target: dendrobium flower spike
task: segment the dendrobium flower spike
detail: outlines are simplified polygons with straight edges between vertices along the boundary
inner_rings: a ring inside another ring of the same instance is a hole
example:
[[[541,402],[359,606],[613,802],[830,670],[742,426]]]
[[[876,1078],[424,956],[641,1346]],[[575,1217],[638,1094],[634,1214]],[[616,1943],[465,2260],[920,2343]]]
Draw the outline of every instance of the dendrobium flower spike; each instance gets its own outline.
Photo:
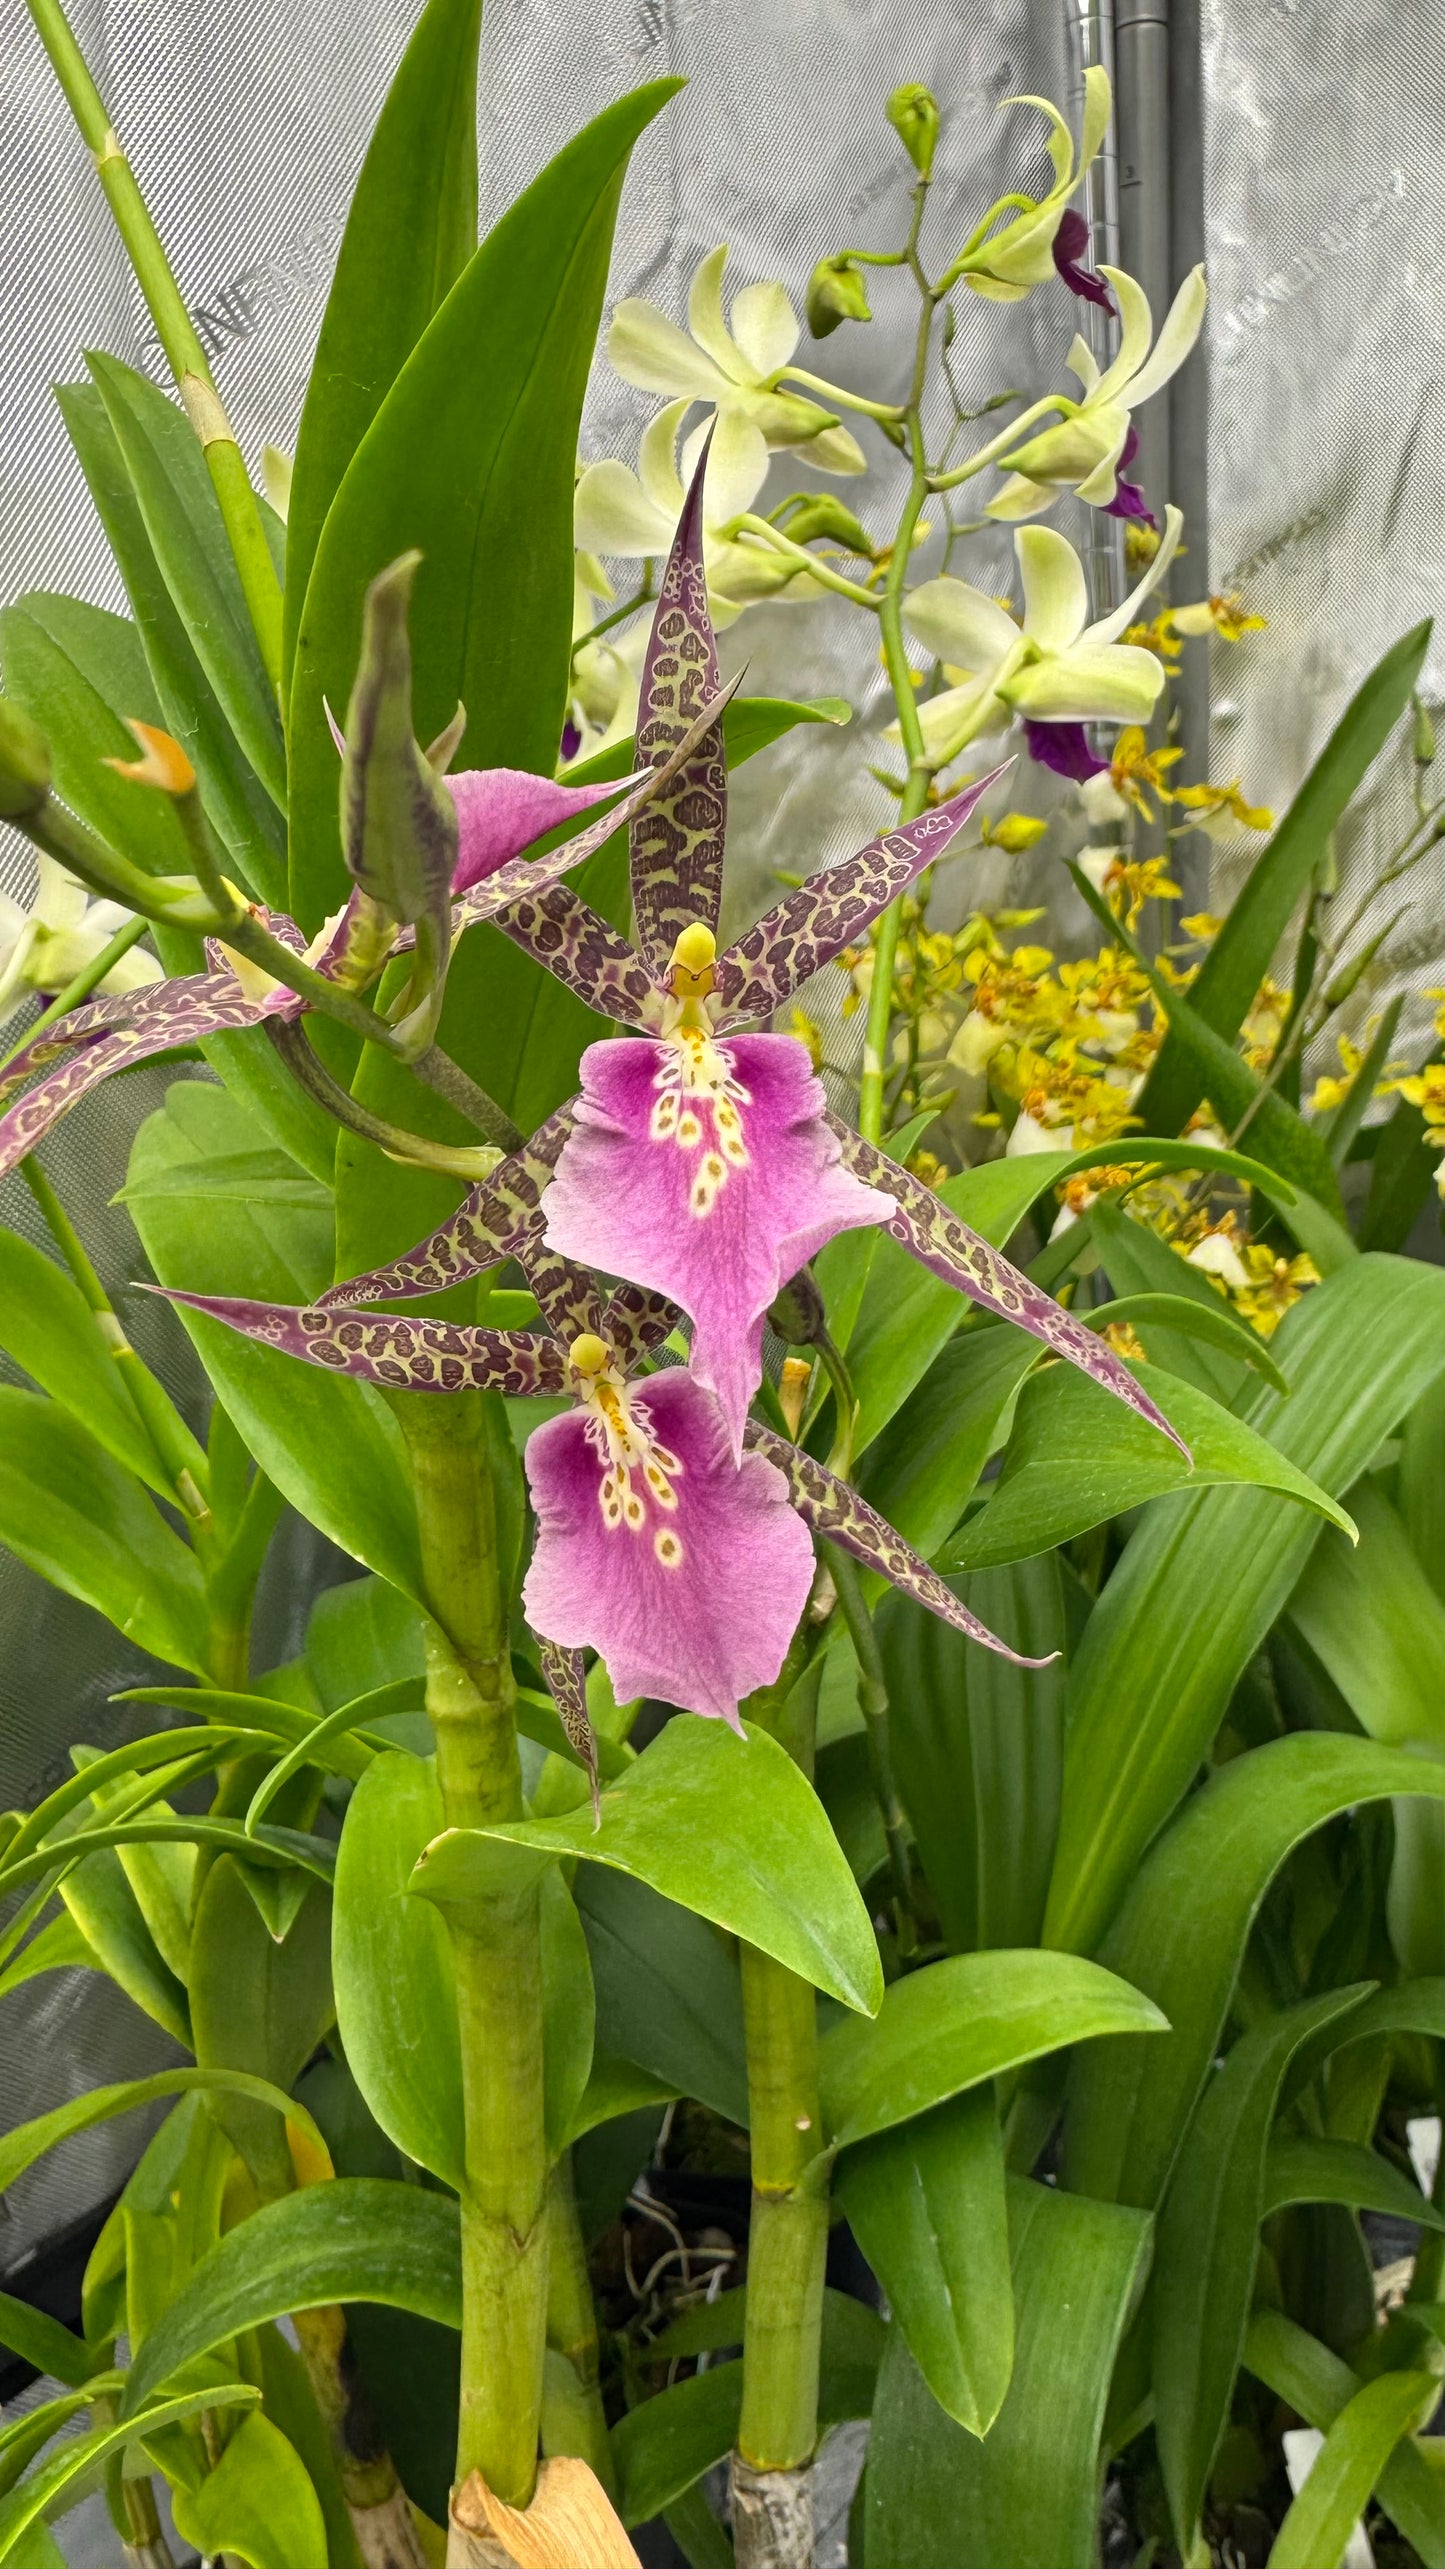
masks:
[[[1118,1357],[943,1208],[938,1198],[832,1116],[804,1045],[789,1035],[734,1032],[741,1021],[766,1013],[859,934],[871,918],[948,844],[995,778],[991,775],[796,889],[720,957],[716,951],[726,787],[718,748],[669,754],[675,780],[657,802],[657,831],[633,839],[633,903],[647,950],[639,956],[565,885],[501,915],[498,923],[594,1007],[638,1028],[650,1041],[603,1041],[589,1048],[543,1201],[546,1241],[566,1259],[630,1278],[684,1310],[693,1321],[692,1372],[717,1397],[737,1454],[760,1378],[763,1320],[780,1287],[838,1231],[877,1222],[982,1306],[1027,1328],[1172,1435]],[[700,559],[701,493],[696,480],[663,581],[644,681],[639,754],[664,753],[712,685],[713,645]],[[477,1271],[476,1234],[495,1175],[401,1265],[353,1282],[353,1299],[391,1298]]]
[[[797,449],[820,471],[847,474],[866,470],[866,460],[855,438],[820,403],[782,388],[799,338],[799,320],[786,289],[774,280],[747,285],[732,298],[730,325],[723,312],[722,279],[729,250],[722,244],[701,261],[690,286],[686,334],[646,298],[628,297],[616,307],[607,342],[609,360],[623,380],[644,390],[706,403],[715,409],[720,424],[739,412],[759,430],[770,449]]]

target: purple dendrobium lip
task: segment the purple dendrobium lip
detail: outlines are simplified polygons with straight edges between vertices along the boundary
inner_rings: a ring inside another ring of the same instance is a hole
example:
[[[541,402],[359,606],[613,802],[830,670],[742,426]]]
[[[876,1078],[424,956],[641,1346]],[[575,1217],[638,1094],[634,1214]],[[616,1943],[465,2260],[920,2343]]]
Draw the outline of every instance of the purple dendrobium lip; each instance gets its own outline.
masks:
[[[1088,220],[1074,208],[1068,208],[1062,217],[1053,242],[1053,259],[1056,270],[1074,294],[1109,312],[1115,310],[1113,298],[1105,282],[1083,263],[1090,249],[1091,234]]]
[[[1138,451],[1140,440],[1138,427],[1131,421],[1124,445],[1117,460],[1115,497],[1105,506],[1103,513],[1119,518],[1144,522],[1157,527],[1157,520],[1148,506],[1141,485],[1125,479],[1125,473]]]
[[[1097,755],[1090,745],[1086,728],[1082,722],[1026,720],[1024,728],[1028,750],[1033,761],[1074,783],[1082,784],[1107,769],[1109,761]]]

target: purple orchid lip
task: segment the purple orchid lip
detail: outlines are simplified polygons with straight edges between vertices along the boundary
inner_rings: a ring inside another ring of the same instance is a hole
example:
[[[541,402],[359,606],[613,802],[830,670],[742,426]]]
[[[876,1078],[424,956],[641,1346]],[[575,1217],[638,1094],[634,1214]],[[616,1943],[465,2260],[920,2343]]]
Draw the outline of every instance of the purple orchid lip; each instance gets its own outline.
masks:
[[[1074,783],[1081,784],[1107,770],[1110,762],[1093,751],[1084,723],[1072,721],[1054,722],[1030,719],[1023,724],[1029,756],[1038,764]]]
[[[1084,264],[1091,246],[1091,230],[1088,220],[1076,208],[1067,208],[1062,217],[1053,242],[1053,260],[1057,272],[1075,295],[1110,313],[1115,309],[1113,298],[1105,281]]]
[[[1141,486],[1124,478],[1126,469],[1133,461],[1139,449],[1140,433],[1136,424],[1131,420],[1124,444],[1116,463],[1116,489],[1114,498],[1107,503],[1102,513],[1126,520],[1141,521],[1157,528],[1157,519],[1149,508]]]

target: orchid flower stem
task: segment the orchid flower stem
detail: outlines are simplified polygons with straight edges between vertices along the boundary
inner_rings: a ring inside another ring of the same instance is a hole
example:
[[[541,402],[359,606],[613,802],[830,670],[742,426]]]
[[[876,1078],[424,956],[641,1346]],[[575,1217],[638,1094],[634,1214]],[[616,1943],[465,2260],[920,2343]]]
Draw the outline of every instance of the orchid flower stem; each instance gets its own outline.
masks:
[[[548,2293],[548,2163],[543,2110],[543,2026],[539,1888],[499,1889],[446,1909],[456,1977],[465,2125],[465,2180],[462,2191],[462,2373],[456,2480],[480,2470],[492,2492],[514,2507],[529,2504],[534,2485],[542,2393]],[[437,1771],[446,1826],[467,1828],[524,1816],[506,1599],[500,1578],[495,1505],[480,1402],[473,1396],[390,1395],[409,1450],[430,1622],[426,1634],[426,1701],[436,1743]]]
[[[876,613],[879,603],[869,590],[836,572],[819,556],[793,541],[766,519],[753,513],[746,513],[737,520],[737,534],[754,537],[761,545],[793,562],[822,586]]]
[[[781,380],[804,384],[812,391],[821,393],[829,403],[890,424],[901,422],[905,414],[901,405],[876,402],[860,394],[834,384],[804,369],[790,365],[783,369]],[[843,255],[852,262],[883,267],[903,264],[907,252],[891,253],[850,252]],[[806,461],[806,445],[799,450],[801,459]]]
[[[1066,416],[1078,407],[1065,396],[1049,395],[1036,402],[962,465],[930,476],[927,487],[936,492],[943,492],[960,485],[997,460],[1035,421],[1055,410]]]
[[[197,885],[169,889],[161,879],[147,874],[74,816],[50,795],[34,811],[15,816],[13,824],[38,848],[53,856],[88,888],[149,920],[172,926],[213,934],[227,925]]]
[[[916,185],[906,256],[919,287],[921,303],[911,387],[906,410],[906,432],[911,468],[909,485],[891,551],[883,594],[878,606],[882,650],[909,765],[899,809],[900,822],[916,819],[924,809],[931,777],[902,623],[907,572],[929,481],[921,413],[937,299],[918,259],[918,240],[927,199],[928,177],[921,174]],[[884,1070],[889,1048],[894,974],[902,911],[901,896],[883,911],[877,925],[859,1101],[859,1129],[864,1137],[878,1145],[883,1135]]]
[[[864,1721],[870,1779],[881,1811],[893,1885],[900,1943],[912,1940],[914,1895],[907,1825],[892,1769],[889,1696],[882,1657],[857,1564],[836,1545],[829,1547],[828,1557],[839,1605],[854,1648],[858,1669],[857,1698]]]
[[[309,1041],[301,1023],[273,1018],[267,1021],[267,1031],[278,1054],[299,1085],[339,1124],[375,1145],[397,1162],[459,1177],[471,1183],[489,1174],[500,1156],[498,1147],[457,1148],[436,1142],[375,1115],[337,1082]]]
[[[599,2383],[599,2335],[569,2151],[564,2151],[551,2172],[548,2200],[549,2260],[547,2320],[548,2347],[542,2427],[544,2446],[549,2453],[577,2455],[585,2459],[615,2504],[618,2486]]]
[[[88,999],[146,932],[151,922],[143,916],[129,920],[47,1005],[0,1058],[0,1072],[62,1016]]]
[[[225,413],[205,353],[128,160],[122,150],[60,0],[29,0],[31,15],[82,138],[88,148],[192,426],[200,440],[268,678],[279,688],[281,665],[281,594],[258,504],[238,444]]]
[[[118,1377],[148,1437],[176,1503],[184,1512],[199,1554],[205,1559],[215,1532],[209,1504],[208,1475],[204,1459],[166,1392],[138,1357],[125,1332],[93,1264],[50,1179],[32,1154],[20,1163],[21,1172],[50,1233],[95,1320],[102,1342],[116,1365]]]
[[[816,2445],[821,2322],[831,2166],[821,2129],[815,1993],[809,1985],[772,1958],[745,1944],[740,1949],[750,2106],[752,2193],[742,2411],[734,2470],[733,2519],[738,2569],[812,2569],[811,2508],[802,2487]],[[809,1662],[806,1625],[796,1640],[776,1684],[749,1699],[746,1715],[783,1745],[811,1776],[822,1653]],[[777,2504],[766,2483],[776,2473],[794,2480],[789,2503]],[[802,2526],[797,2548],[785,2548],[777,2533],[781,2523]]]
[[[583,648],[628,619],[653,597],[653,566],[649,562],[641,584],[633,596],[620,604],[574,639],[571,647],[570,662],[574,662]]]

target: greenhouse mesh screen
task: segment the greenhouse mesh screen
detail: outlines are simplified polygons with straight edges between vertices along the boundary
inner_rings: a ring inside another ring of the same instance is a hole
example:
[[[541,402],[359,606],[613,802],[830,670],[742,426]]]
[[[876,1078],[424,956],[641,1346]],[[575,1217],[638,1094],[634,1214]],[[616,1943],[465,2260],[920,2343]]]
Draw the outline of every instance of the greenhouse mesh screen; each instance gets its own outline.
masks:
[[[1240,773],[1252,799],[1283,803],[1350,689],[1390,638],[1434,603],[1441,537],[1434,305],[1442,276],[1439,101],[1445,97],[1445,31],[1430,0],[1369,0],[1349,14],[1313,0],[1213,0],[1205,12],[1207,222],[1212,273],[1212,586],[1240,584],[1271,621],[1267,684],[1255,692],[1219,647],[1214,773]],[[1012,93],[1077,96],[1076,38],[1060,0],[587,0],[487,0],[482,62],[483,213],[496,214],[584,119],[635,82],[681,71],[690,87],[638,146],[619,224],[613,292],[646,291],[676,313],[696,260],[726,238],[738,280],[780,274],[799,290],[819,252],[897,236],[907,173],[881,104],[896,81],[925,78],[943,100],[950,132],[932,217],[940,243],[1003,187],[1040,177],[1035,121],[997,114]],[[217,15],[180,0],[75,0],[75,23],[161,226],[247,452],[294,438],[307,361],[360,155],[416,0],[263,0]],[[0,0],[0,239],[0,601],[39,585],[122,603],[47,384],[77,374],[87,344],[156,368],[145,315],[20,0]],[[119,1635],[0,1554],[0,1807],[34,1801],[75,1736],[109,1744],[121,1718],[106,1696],[146,1670]],[[845,852],[877,827],[878,801],[855,730],[796,734],[738,781],[743,900],[774,866],[800,871]],[[163,2041],[95,1978],[42,1979],[0,2015],[0,2096],[10,2120],[161,2057]],[[885,720],[880,679],[856,620],[825,605],[752,620],[729,644],[759,690],[850,695],[865,730]],[[0,2272],[114,2186],[135,2144],[123,2125],[87,2136],[11,2191],[0,2220]],[[959,375],[986,394],[1043,377],[1073,322],[1063,288],[1018,307],[963,307]],[[122,1182],[129,1136],[164,1093],[165,1073],[144,1071],[93,1100],[57,1137],[50,1164],[71,1198],[104,1205]],[[317,1546],[296,1540],[270,1580],[264,1639],[272,1659],[295,1649],[322,1565]],[[902,383],[910,320],[879,290],[877,328],[831,340],[825,365]],[[584,441],[588,453],[628,452],[646,403],[598,368]],[[1423,979],[1439,913],[1439,880],[1419,882],[1388,962]],[[112,1286],[137,1272],[136,1239],[122,1207],[105,1211],[91,1244]],[[134,1316],[141,1347],[179,1389],[187,1360],[169,1321],[149,1309]],[[1397,832],[1403,813],[1394,786],[1371,797],[1351,864]],[[1012,567],[1006,538],[986,538],[967,566],[983,587],[1004,587]],[[14,841],[0,847],[0,884],[23,891],[28,860]],[[1037,859],[1007,879],[1015,900],[1044,890]],[[1197,526],[1185,594],[1205,587],[1206,541]],[[29,1197],[11,1180],[4,1217],[28,1228]],[[1239,871],[1227,848],[1217,868],[1222,899]]]

